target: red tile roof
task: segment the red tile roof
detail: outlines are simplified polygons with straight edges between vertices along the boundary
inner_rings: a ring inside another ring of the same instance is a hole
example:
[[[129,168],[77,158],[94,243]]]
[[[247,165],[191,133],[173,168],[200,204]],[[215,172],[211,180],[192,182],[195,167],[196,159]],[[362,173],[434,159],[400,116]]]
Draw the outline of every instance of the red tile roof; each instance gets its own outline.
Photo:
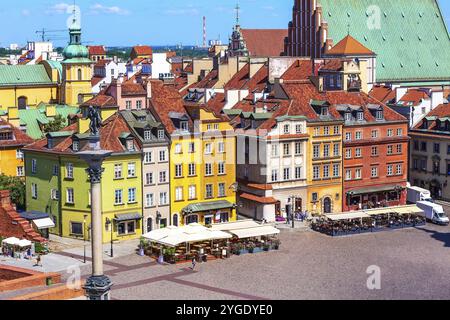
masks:
[[[428,113],[426,117],[446,118],[450,118],[450,103],[445,103],[447,104],[442,104],[433,109],[432,111]],[[436,130],[437,125],[436,121],[437,119],[433,120],[429,120],[428,122],[428,126],[426,130],[427,130],[431,131]],[[425,120],[421,120],[414,128],[415,129],[422,129],[422,126]]]
[[[9,147],[24,146],[34,142],[34,140],[21,130],[8,122],[0,118],[0,133],[3,132],[11,132],[12,134],[12,140],[0,140],[0,148],[7,147]]]
[[[133,83],[132,81],[129,81],[122,83],[122,87],[121,85],[122,91],[122,95],[145,95],[147,94],[146,89],[143,84],[137,83]]]
[[[89,100],[80,105],[85,107],[88,106],[93,106],[102,108],[107,107],[117,107],[117,103],[114,97],[100,93]]]
[[[391,88],[387,86],[378,85],[373,87],[371,91],[370,90],[369,95],[382,102],[386,104],[387,103],[395,102],[396,96],[396,95],[395,91]]]
[[[93,78],[92,76],[91,82],[91,86],[93,87],[95,86],[100,82],[106,78],[95,76]]]
[[[192,62],[188,64],[187,64],[185,68],[184,67],[184,72],[187,73],[193,73],[193,64]]]
[[[327,60],[324,65],[320,67],[320,70],[333,71],[342,71],[344,66],[344,60],[338,60],[332,59],[334,60]]]
[[[193,88],[197,88],[210,89],[214,87],[217,83],[219,79],[218,78],[218,71],[216,70],[211,70],[203,79],[198,82],[193,84],[190,87],[189,85],[189,89]]]
[[[90,55],[106,55],[106,51],[104,46],[88,46],[89,54]]]
[[[281,77],[285,82],[288,81],[292,81],[307,80],[312,75],[313,71],[313,65],[311,60],[310,59],[304,60],[306,59],[299,59],[292,64]]]
[[[271,197],[265,197],[257,196],[252,194],[246,193],[242,193],[240,196],[240,198],[246,199],[252,201],[263,204],[275,204],[278,202],[275,198]]]
[[[288,35],[288,29],[241,29],[242,35],[245,41],[248,50],[251,56],[281,56],[284,51],[284,43],[285,39]]]
[[[224,93],[217,93],[207,102],[206,107],[210,110],[217,115],[221,114],[222,110],[226,103],[226,97]]]
[[[148,46],[135,46],[134,45],[133,50],[138,56],[150,56],[153,54],[153,50],[152,47]]]
[[[407,93],[401,98],[399,99],[398,104],[408,105],[412,103],[413,106],[417,106],[421,104],[422,100],[430,98],[427,93],[421,90],[415,89],[409,89]]]
[[[359,56],[357,55],[366,56],[372,56],[376,54],[367,48],[350,35],[348,35],[329,50],[325,53],[328,55],[335,56]]]

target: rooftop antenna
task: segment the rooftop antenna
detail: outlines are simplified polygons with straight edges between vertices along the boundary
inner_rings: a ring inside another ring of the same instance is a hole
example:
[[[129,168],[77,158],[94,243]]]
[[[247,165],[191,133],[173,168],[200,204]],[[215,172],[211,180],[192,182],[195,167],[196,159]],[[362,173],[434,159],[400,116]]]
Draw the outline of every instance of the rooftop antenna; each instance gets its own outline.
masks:
[[[206,48],[207,46],[207,31],[206,20],[206,16],[203,16],[203,48]]]
[[[239,26],[240,24],[240,9],[241,9],[239,5],[239,2],[238,2],[235,9],[236,11],[236,26]]]

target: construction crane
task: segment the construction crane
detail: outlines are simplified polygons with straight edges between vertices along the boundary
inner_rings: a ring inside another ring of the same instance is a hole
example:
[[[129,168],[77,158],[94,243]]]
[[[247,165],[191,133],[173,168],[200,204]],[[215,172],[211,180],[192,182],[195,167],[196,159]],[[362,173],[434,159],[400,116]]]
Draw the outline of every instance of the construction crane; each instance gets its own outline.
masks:
[[[56,34],[58,33],[67,32],[67,30],[49,30],[42,28],[44,29],[36,31],[36,34],[40,35],[42,42],[45,42],[51,40],[62,40],[61,36],[55,35],[56,32]]]

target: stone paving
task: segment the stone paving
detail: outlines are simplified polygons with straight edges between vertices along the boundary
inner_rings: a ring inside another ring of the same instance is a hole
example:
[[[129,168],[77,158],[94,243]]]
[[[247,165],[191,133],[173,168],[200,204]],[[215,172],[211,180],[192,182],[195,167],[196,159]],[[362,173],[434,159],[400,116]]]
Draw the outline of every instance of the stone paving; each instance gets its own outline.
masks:
[[[431,225],[425,227],[337,238],[333,238],[313,232],[305,232],[300,229],[293,230],[283,229],[280,238],[282,242],[281,250],[250,255],[234,256],[230,259],[197,264],[195,271],[189,269],[190,265],[159,265],[147,257],[140,257],[135,254],[124,256],[105,262],[105,270],[114,282],[112,297],[117,300],[140,299],[146,300],[165,299],[205,299],[218,300],[241,299],[381,299],[450,299],[450,278],[448,274],[450,262],[450,228]],[[367,285],[367,268],[374,265],[381,269],[381,290],[368,290]],[[82,276],[89,276],[90,266],[82,266]]]

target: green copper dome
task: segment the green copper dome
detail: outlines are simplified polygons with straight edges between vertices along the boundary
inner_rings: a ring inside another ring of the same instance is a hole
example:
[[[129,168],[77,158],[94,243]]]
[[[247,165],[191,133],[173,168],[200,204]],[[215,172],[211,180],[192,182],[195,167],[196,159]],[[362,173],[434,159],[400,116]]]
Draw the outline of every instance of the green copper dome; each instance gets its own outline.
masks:
[[[70,38],[70,42],[68,46],[64,49],[63,53],[64,59],[63,63],[90,63],[89,55],[89,51],[87,47],[81,44],[81,29],[69,29]]]

